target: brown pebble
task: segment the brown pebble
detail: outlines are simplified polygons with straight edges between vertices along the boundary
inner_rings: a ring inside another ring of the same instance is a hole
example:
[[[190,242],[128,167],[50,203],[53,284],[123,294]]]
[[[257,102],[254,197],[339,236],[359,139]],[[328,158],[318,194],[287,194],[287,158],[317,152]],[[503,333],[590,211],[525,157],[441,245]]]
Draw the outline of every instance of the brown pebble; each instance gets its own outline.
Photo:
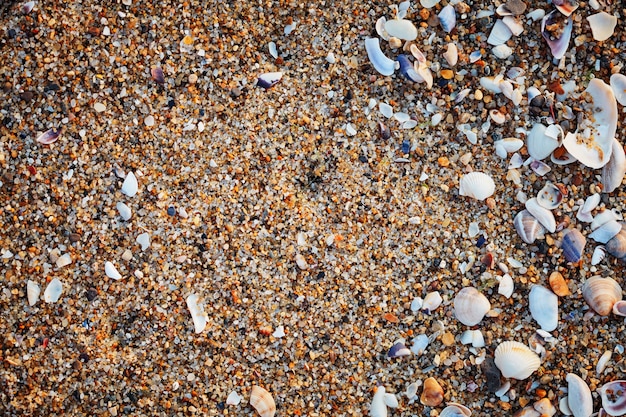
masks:
[[[442,343],[446,346],[450,346],[454,344],[454,336],[452,333],[448,332],[446,332],[442,337]]]
[[[447,80],[452,79],[454,76],[454,71],[447,69],[443,69],[445,70],[441,70],[440,75],[441,73],[442,78],[446,79]]]
[[[392,313],[385,313],[383,317],[388,322],[396,324],[399,323],[399,320],[397,316],[396,316]]]
[[[448,158],[444,156],[442,156],[438,158],[438,162],[439,166],[444,167],[448,167],[450,163]]]
[[[581,174],[575,174],[572,179],[572,184],[579,186],[583,183],[583,178]]]
[[[494,198],[490,197],[486,199],[485,203],[490,210],[491,210],[495,209],[496,205],[496,202]]]
[[[424,8],[422,8],[419,13],[420,17],[425,21],[429,19],[430,15],[430,13],[428,9]]]
[[[556,295],[561,297],[566,296],[571,294],[566,281],[561,273],[557,271],[553,271],[549,278],[549,283],[552,290]]]
[[[77,233],[70,233],[69,238],[70,242],[74,243],[80,241],[81,239],[81,235]]]

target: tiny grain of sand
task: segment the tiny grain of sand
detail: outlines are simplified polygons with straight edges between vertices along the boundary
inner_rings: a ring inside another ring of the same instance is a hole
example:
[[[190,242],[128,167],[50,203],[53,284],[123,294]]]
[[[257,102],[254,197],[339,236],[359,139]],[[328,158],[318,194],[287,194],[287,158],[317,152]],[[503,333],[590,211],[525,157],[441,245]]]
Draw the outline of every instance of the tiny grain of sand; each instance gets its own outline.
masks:
[[[579,96],[593,76],[608,82],[626,60],[623,17],[607,41],[594,41],[586,16],[596,12],[586,1],[573,13],[573,35],[562,63],[554,63],[537,22],[522,17],[524,32],[506,43],[514,52],[507,60],[494,57],[486,40],[497,17],[477,17],[481,10],[495,10],[500,2],[472,1],[456,3],[456,29],[445,33],[435,18],[447,0],[428,10],[414,3],[406,16],[419,28],[416,43],[427,59],[435,81],[431,89],[396,74],[382,77],[370,64],[363,44],[380,16],[393,17],[389,2],[333,2],[84,0],[67,2],[37,1],[31,13],[21,14],[19,4],[7,7],[0,21],[0,202],[0,414],[7,415],[255,416],[248,400],[253,386],[262,386],[274,397],[278,416],[367,416],[377,383],[398,396],[400,407],[388,412],[394,416],[436,416],[448,401],[466,405],[477,416],[508,416],[545,396],[556,406],[566,394],[568,372],[581,376],[594,393],[594,411],[601,407],[595,388],[624,376],[624,319],[594,315],[580,293],[583,282],[593,276],[612,277],[623,287],[623,264],[611,255],[592,267],[593,240],[588,238],[579,267],[568,264],[559,245],[564,231],[549,233],[532,244],[523,243],[513,226],[513,217],[524,208],[517,193],[532,197],[548,182],[559,183],[568,194],[554,213],[558,223],[590,235],[590,226],[575,217],[581,202],[601,189],[600,171],[575,163],[561,167],[545,159],[551,170],[541,177],[526,166],[508,172],[508,160],[495,155],[495,140],[518,136],[553,115],[568,128],[567,107],[579,112]],[[502,398],[489,391],[481,362],[507,339],[545,348],[540,368],[524,381],[511,380],[511,388]],[[552,340],[539,338],[527,304],[531,283],[547,286],[551,273],[561,272],[572,294],[559,298],[559,323]],[[483,332],[484,348],[461,344],[461,336],[468,328],[454,316],[453,298],[464,287],[476,287],[491,301],[491,312],[473,328]],[[516,66],[525,72],[521,88],[537,87],[547,99],[532,107],[525,95],[519,105],[480,86],[480,77],[505,73]],[[495,194],[484,202],[459,195],[459,179],[469,171],[482,171],[495,180]],[[407,385],[433,376],[444,389],[444,403],[431,408],[405,398]],[[388,348],[402,338],[408,347],[422,333],[432,339],[422,354],[388,359]],[[197,334],[185,299],[195,293],[206,312],[206,329]],[[603,195],[594,216],[604,210],[624,211],[624,188]],[[387,103],[418,123],[408,130],[379,112],[378,102]],[[416,299],[438,290],[443,303],[432,312],[416,310]],[[284,72],[279,83],[268,89],[256,86],[257,76],[269,72]],[[507,270],[516,287],[510,299],[498,294],[498,282]],[[44,290],[56,278],[63,288],[57,302],[44,302]],[[125,176],[131,172],[137,177],[138,193],[131,197],[121,192]],[[451,41],[459,48],[459,63],[451,68],[442,55]],[[47,146],[35,140],[50,128],[63,129],[57,141]],[[622,17],[623,2],[599,1],[600,9]],[[41,288],[40,300],[31,307],[27,299],[27,280]],[[500,110],[506,122],[483,128],[491,110]],[[596,374],[596,362],[607,350],[613,354],[602,374]],[[552,3],[528,2],[528,11],[554,9]],[[619,105],[618,140],[623,141],[624,110]],[[115,281],[104,272],[109,261],[122,277]],[[237,406],[225,403],[233,390],[244,399]],[[394,59],[401,53],[382,41],[383,52]],[[390,127],[391,138],[380,137],[379,121]],[[464,123],[477,135],[477,144],[469,143]],[[573,90],[559,102],[549,99],[565,89]],[[275,42],[278,58],[270,55],[269,42]],[[472,63],[469,55],[477,50],[483,57]],[[441,114],[441,123],[432,126],[433,115]]]

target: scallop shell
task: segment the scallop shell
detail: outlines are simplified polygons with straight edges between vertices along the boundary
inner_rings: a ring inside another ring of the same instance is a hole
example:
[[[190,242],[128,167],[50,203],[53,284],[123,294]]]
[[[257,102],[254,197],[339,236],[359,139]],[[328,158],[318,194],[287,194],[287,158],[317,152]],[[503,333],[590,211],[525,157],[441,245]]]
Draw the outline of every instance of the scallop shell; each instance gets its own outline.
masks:
[[[459,194],[462,196],[468,196],[482,201],[494,194],[495,188],[495,184],[492,178],[487,174],[480,172],[472,172],[464,175],[460,180]]]
[[[621,73],[616,73],[611,75],[610,80],[610,85],[617,101],[619,103],[623,106],[626,106],[626,75],[620,74]]]
[[[592,32],[593,38],[597,41],[604,41],[611,37],[617,24],[617,17],[609,14],[603,11],[603,12],[598,13],[587,17]]]
[[[626,157],[624,149],[618,140],[614,138],[611,145],[612,151],[609,161],[602,169],[601,178],[603,187],[602,192],[605,193],[611,193],[621,185],[624,177],[626,174]]]
[[[536,160],[542,160],[549,156],[554,150],[558,148],[559,144],[558,140],[546,134],[547,127],[540,123],[536,123],[527,136],[526,143],[529,155]]]
[[[612,220],[605,223],[592,232],[588,237],[599,243],[603,243],[605,244],[618,234],[622,228],[621,223],[615,220]]]
[[[626,414],[626,380],[615,380],[617,381],[612,381],[605,384],[596,391],[601,395],[602,402],[602,406],[609,415],[617,417]]]
[[[489,300],[481,293],[476,289],[472,287],[465,287],[457,294],[454,300],[454,309],[455,317],[462,323],[468,326],[473,326],[479,323],[491,308]]]
[[[458,60],[458,49],[455,43],[448,43],[447,46],[446,52],[443,53],[443,56],[447,62],[451,67],[453,67],[457,64]]]
[[[41,290],[38,284],[31,280],[27,280],[27,296],[29,305],[32,306],[36,304],[39,298],[39,297]]]
[[[420,399],[421,404],[431,407],[435,407],[439,405],[443,402],[444,390],[435,378],[431,377],[425,380],[423,386],[423,390]]]
[[[439,19],[439,23],[445,32],[450,33],[454,28],[456,24],[456,13],[454,8],[450,3],[443,8],[438,15]]]
[[[487,43],[491,45],[496,46],[504,44],[512,37],[512,33],[508,26],[500,19],[497,19],[493,27],[487,40]]]
[[[579,262],[582,257],[583,250],[586,243],[586,239],[578,229],[571,229],[564,234],[561,244],[564,256],[568,262],[575,263]]]
[[[613,256],[618,258],[624,262],[626,262],[626,232],[623,228],[620,232],[607,243],[605,247],[607,252]]]
[[[560,31],[556,34],[547,31],[546,28],[549,28],[558,24],[558,19],[562,19],[564,17],[556,10],[553,11],[544,16],[541,23],[541,32],[549,47],[554,58],[560,60],[565,54],[567,50],[571,36],[573,27],[573,20],[571,17],[567,17],[566,22],[562,31]],[[555,37],[558,33],[559,38]]]
[[[58,301],[60,297],[63,290],[63,284],[58,278],[54,278],[47,286],[43,297],[45,302],[50,303],[54,303]]]
[[[563,198],[563,194],[560,189],[560,188],[553,184],[549,182],[540,190],[537,196],[537,201],[539,205],[549,210],[556,209],[560,204]]]
[[[574,417],[590,417],[593,412],[593,399],[588,385],[578,376],[572,373],[566,375],[566,380],[568,383],[568,401],[567,399],[568,406]]]
[[[415,26],[411,21],[404,19],[392,19],[385,22],[384,27],[385,30],[390,37],[396,37],[403,40],[411,41],[416,39],[418,34],[417,28]]]
[[[563,140],[563,144],[570,154],[583,164],[594,169],[601,168],[608,163],[612,152],[612,144],[615,136],[617,124],[617,104],[612,89],[600,79],[595,78],[590,81],[585,93],[591,97],[591,102],[586,108],[587,117],[579,124],[577,134],[568,133]]]
[[[439,413],[439,417],[470,417],[472,413],[470,409],[463,405],[455,403],[450,403]]]
[[[539,356],[528,347],[520,342],[512,341],[507,341],[500,344],[495,351],[495,364],[501,372],[504,377],[522,380],[528,378],[532,373],[538,369],[541,363]]]
[[[544,226],[551,233],[555,232],[556,228],[556,222],[554,216],[551,211],[543,207],[538,203],[537,198],[532,198],[527,200],[525,204],[526,210]]]
[[[561,297],[571,295],[571,291],[570,291],[566,281],[561,273],[557,271],[551,273],[549,279],[549,283],[552,290],[556,295]]]
[[[558,298],[556,294],[544,287],[539,285],[533,285],[530,292],[529,299],[529,306],[532,317],[540,325],[541,329],[549,332],[555,330],[558,324]]]
[[[378,38],[367,38],[365,41],[365,46],[368,57],[374,68],[381,74],[387,76],[394,74],[396,62],[385,56],[380,47],[380,42]]]
[[[249,404],[258,412],[261,417],[272,417],[275,415],[276,409],[275,401],[270,393],[262,387],[256,385],[252,387]]]
[[[524,242],[531,244],[538,238],[543,236],[545,229],[537,219],[533,216],[532,216],[528,210],[523,210],[518,213],[514,219],[514,225],[517,232]]]
[[[608,316],[611,312],[614,304],[622,299],[622,289],[616,281],[608,277],[604,278],[595,276],[588,279],[584,284],[582,288],[582,293],[585,300],[590,307],[597,313],[602,316]]]
[[[600,263],[606,256],[606,249],[604,246],[600,245],[595,248],[593,253],[592,256],[591,265],[596,265]]]

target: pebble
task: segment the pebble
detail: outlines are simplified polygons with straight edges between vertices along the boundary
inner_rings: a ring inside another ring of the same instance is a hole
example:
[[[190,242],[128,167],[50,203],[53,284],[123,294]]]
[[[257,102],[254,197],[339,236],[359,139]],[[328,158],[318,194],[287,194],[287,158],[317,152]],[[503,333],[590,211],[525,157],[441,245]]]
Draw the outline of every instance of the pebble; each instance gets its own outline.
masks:
[[[94,110],[99,113],[106,111],[106,107],[103,103],[97,102],[95,103],[94,104]]]

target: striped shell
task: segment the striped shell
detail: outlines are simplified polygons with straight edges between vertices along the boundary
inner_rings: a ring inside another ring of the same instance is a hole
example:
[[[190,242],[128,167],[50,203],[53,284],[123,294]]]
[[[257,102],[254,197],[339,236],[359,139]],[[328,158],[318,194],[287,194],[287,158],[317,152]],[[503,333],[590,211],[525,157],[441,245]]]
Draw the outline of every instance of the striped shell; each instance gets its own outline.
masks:
[[[274,417],[276,410],[276,406],[274,400],[272,396],[268,391],[261,387],[256,385],[252,387],[250,399],[250,404],[258,413],[262,417]]]
[[[539,356],[524,344],[514,341],[507,341],[500,344],[495,351],[495,364],[501,372],[504,377],[522,380],[528,378],[532,373],[538,369],[541,363]]]
[[[601,316],[608,316],[611,312],[614,304],[622,299],[622,289],[616,281],[608,277],[604,278],[597,276],[595,276],[588,279],[584,284],[582,288],[582,293],[585,300],[589,306]]]
[[[454,300],[454,309],[455,317],[462,323],[468,326],[472,326],[477,324],[482,320],[485,315],[491,308],[489,300],[481,293],[476,289],[472,287],[467,287],[458,292]]]

